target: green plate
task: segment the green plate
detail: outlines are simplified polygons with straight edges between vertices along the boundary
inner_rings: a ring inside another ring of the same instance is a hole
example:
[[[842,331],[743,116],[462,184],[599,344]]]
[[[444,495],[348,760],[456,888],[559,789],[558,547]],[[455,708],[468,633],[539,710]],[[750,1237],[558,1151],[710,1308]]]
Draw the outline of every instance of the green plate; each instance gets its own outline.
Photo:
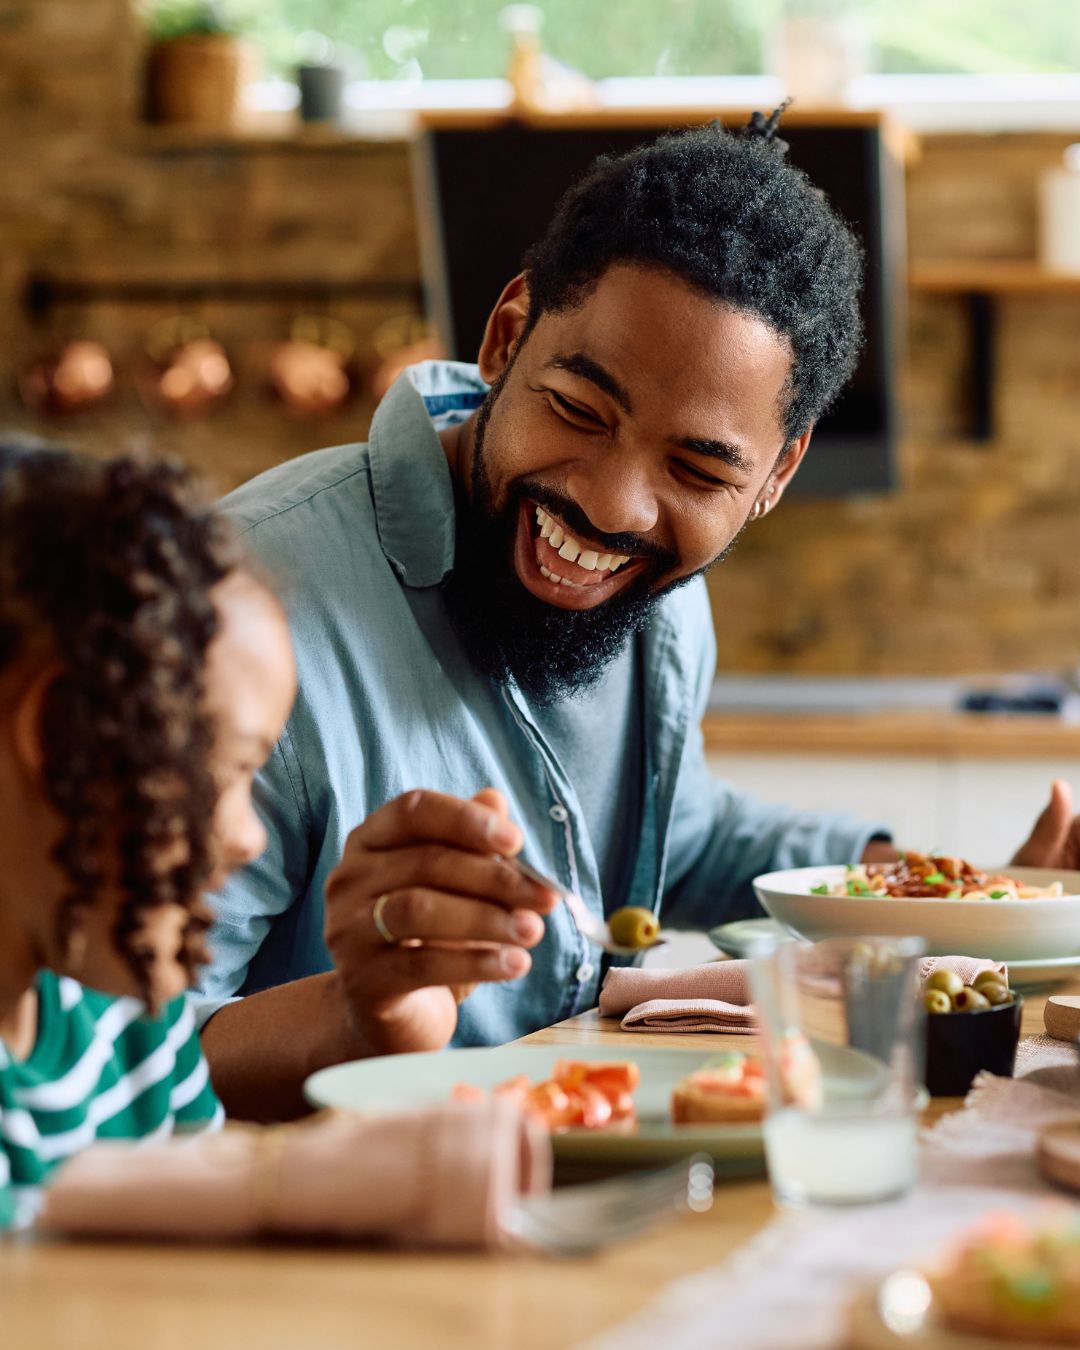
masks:
[[[752,946],[763,939],[778,940],[791,939],[791,932],[771,918],[737,920],[709,930],[708,937],[719,950],[732,957],[741,958],[750,955]]]
[[[308,1079],[304,1091],[313,1105],[380,1114],[445,1103],[456,1083],[467,1083],[487,1090],[522,1072],[535,1082],[549,1077],[558,1059],[574,1058],[592,1061],[633,1059],[641,1070],[641,1082],[635,1094],[639,1121],[635,1132],[571,1129],[552,1136],[556,1161],[578,1165],[631,1168],[669,1162],[696,1151],[710,1153],[721,1173],[741,1175],[764,1172],[763,1140],[759,1124],[673,1126],[669,1119],[671,1090],[683,1077],[715,1060],[719,1047],[684,1048],[581,1045],[538,1046],[513,1043],[498,1047],[379,1057],[326,1068]],[[818,1045],[829,1095],[852,1099],[874,1090],[880,1070],[867,1056],[846,1048]]]

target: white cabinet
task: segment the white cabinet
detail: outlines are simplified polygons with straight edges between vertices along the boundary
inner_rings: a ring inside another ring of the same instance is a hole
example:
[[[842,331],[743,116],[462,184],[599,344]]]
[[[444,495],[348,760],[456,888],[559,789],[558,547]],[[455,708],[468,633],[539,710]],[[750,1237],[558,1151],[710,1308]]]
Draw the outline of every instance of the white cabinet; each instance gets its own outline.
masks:
[[[1025,837],[1048,799],[1051,781],[1058,776],[1070,782],[1080,812],[1080,759],[1057,761],[1048,758],[861,755],[842,755],[807,752],[796,754],[757,754],[742,752],[709,755],[711,772],[766,800],[805,809],[846,811],[888,824],[898,845],[923,850],[940,850],[992,865],[1006,861]]]

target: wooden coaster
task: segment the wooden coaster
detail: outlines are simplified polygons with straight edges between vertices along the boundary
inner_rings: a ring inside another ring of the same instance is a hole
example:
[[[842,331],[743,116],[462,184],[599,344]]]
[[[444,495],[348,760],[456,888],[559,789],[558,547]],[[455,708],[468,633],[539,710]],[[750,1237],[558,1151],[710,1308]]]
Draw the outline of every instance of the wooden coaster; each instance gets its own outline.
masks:
[[[1052,995],[1047,999],[1044,1009],[1044,1025],[1047,1033],[1052,1037],[1068,1041],[1076,1041],[1080,1034],[1080,996]]]
[[[1045,1128],[1040,1134],[1036,1150],[1036,1160],[1039,1170],[1047,1180],[1054,1184],[1073,1191],[1080,1191],[1080,1120],[1060,1122]]]

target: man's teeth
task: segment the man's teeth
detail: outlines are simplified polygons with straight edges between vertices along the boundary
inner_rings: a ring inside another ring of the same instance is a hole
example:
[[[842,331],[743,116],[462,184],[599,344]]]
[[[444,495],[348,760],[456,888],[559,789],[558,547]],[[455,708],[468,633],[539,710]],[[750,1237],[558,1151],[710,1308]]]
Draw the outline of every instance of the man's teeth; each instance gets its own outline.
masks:
[[[572,587],[580,587],[581,583],[573,582],[566,578],[558,576],[542,565],[538,565],[542,576],[556,584]]]
[[[615,571],[629,560],[629,555],[600,554],[593,550],[584,548],[545,512],[539,505],[536,509],[536,519],[540,527],[540,537],[546,540],[559,556],[569,562],[575,562],[586,571]],[[541,566],[540,573],[549,579],[568,585],[574,584]]]

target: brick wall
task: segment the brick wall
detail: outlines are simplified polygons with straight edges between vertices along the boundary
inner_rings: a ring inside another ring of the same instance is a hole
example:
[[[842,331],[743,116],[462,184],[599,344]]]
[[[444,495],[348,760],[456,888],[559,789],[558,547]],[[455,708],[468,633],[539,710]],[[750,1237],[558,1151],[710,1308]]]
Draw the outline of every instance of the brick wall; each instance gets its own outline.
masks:
[[[66,437],[100,452],[137,439],[182,454],[226,488],[266,466],[316,446],[364,437],[373,403],[365,391],[340,415],[314,423],[290,420],[268,399],[261,378],[266,350],[300,312],[332,313],[355,331],[363,384],[378,360],[373,341],[381,323],[419,309],[417,236],[406,147],[320,138],[239,142],[138,126],[140,43],[128,0],[0,0],[0,288],[6,340],[0,345],[0,424]],[[978,444],[965,433],[966,319],[960,298],[911,298],[900,490],[887,496],[826,502],[789,502],[746,533],[734,556],[711,580],[722,668],[733,670],[948,672],[1080,664],[1080,298],[1014,298],[1000,304],[995,438]],[[909,246],[913,260],[1031,257],[1035,249],[1037,174],[1058,157],[1067,136],[928,137],[908,173]],[[200,314],[231,350],[240,377],[231,403],[214,419],[179,427],[146,410],[137,392],[148,328],[180,310]],[[65,424],[35,422],[14,398],[15,372],[58,339],[80,335],[102,339],[116,358],[120,387],[107,409]],[[35,313],[26,302],[31,279],[54,286],[52,303]]]
[[[969,346],[964,299],[913,295],[909,300],[908,353],[902,379],[905,432],[900,449],[900,489],[888,495],[832,501],[784,501],[776,514],[748,529],[730,562],[713,574],[712,589],[722,669],[818,672],[955,673],[1073,666],[1080,660],[1080,295],[1003,298],[997,301],[995,438],[986,444],[967,437]],[[928,136],[907,174],[909,252],[913,262],[959,259],[1025,259],[1036,255],[1037,178],[1072,138],[1058,135]]]

